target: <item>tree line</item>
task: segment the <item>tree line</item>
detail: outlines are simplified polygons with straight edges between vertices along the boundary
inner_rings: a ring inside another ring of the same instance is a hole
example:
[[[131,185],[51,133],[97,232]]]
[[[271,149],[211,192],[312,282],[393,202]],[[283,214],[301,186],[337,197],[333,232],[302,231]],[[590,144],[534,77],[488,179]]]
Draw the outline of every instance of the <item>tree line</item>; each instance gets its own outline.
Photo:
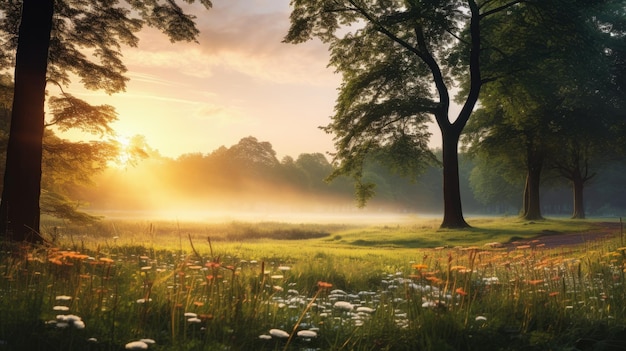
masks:
[[[183,202],[175,203],[179,198],[203,210],[209,210],[254,211],[283,211],[356,212],[358,202],[354,194],[356,183],[349,177],[343,176],[327,181],[335,169],[323,153],[304,153],[296,157],[286,156],[279,160],[270,143],[250,136],[229,147],[223,146],[209,153],[188,153],[174,159],[163,157],[153,150],[147,151],[151,156],[126,169],[112,168],[97,180],[98,187],[85,188],[73,194],[94,209],[139,211],[151,209],[151,204],[141,201],[165,189],[167,193],[158,199],[159,206],[172,201],[177,206],[184,206]],[[410,213],[420,215],[439,215],[443,207],[441,196],[441,167],[435,163],[419,176],[412,178],[393,171],[386,165],[384,153],[370,156],[364,165],[363,179],[376,184],[372,197],[363,210],[367,212]],[[509,182],[506,174],[490,168],[486,171],[481,161],[466,153],[460,153],[460,185],[466,212],[476,215],[517,215],[522,212],[524,172],[520,170],[516,182]],[[623,214],[626,209],[626,191],[623,187],[626,177],[624,160],[606,163],[587,190],[586,211],[593,216],[611,216]],[[542,211],[549,215],[570,216],[575,212],[568,180],[555,171],[547,175],[542,186]],[[441,159],[441,152],[435,149],[434,153]]]

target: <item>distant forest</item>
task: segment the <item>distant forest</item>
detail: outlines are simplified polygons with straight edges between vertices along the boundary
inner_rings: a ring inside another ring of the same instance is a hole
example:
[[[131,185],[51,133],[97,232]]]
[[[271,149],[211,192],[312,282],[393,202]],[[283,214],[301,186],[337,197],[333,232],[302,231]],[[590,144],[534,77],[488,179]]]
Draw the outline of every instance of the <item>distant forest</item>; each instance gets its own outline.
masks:
[[[253,137],[248,137],[229,147],[223,146],[209,153],[189,153],[173,159],[160,156],[157,151],[147,150],[150,156],[125,169],[111,168],[95,179],[97,187],[76,187],[71,197],[79,200],[93,210],[150,210],[164,206],[233,211],[299,211],[348,212],[357,211],[352,178],[342,177],[326,183],[325,178],[334,170],[328,156],[320,153],[301,154],[295,158],[286,156],[279,160],[270,142],[262,142]],[[423,214],[437,214],[442,212],[442,169],[436,165],[431,165],[426,172],[413,180],[393,173],[374,155],[366,163],[362,179],[376,183],[375,195],[363,210],[374,212],[399,212]],[[483,169],[465,153],[460,154],[460,175],[464,213],[472,214],[501,215],[517,215],[521,208],[525,173],[522,169],[517,183],[504,179],[495,171]],[[620,216],[626,214],[626,160],[622,159],[603,164],[585,190],[585,208],[589,216]],[[546,170],[541,189],[542,214],[549,216],[569,216],[572,212],[573,203],[571,186],[554,171]]]

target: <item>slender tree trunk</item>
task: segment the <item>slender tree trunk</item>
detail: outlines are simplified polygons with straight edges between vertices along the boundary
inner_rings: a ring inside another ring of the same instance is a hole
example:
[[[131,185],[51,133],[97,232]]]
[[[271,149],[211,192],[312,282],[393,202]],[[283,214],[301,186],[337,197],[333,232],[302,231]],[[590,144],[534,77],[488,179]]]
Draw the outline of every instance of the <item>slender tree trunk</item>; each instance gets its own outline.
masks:
[[[40,221],[40,211],[39,202],[41,187],[42,144],[44,127],[44,107],[48,53],[52,23],[54,0],[24,0],[23,4],[16,58],[14,95],[10,131],[7,152],[3,191],[0,206],[0,232],[6,238],[16,241],[40,241],[39,229]]]
[[[584,190],[584,179],[580,175],[573,177],[572,181],[574,202],[574,209],[572,217],[574,219],[585,219],[585,214],[583,198]]]
[[[469,227],[463,216],[460,191],[458,159],[458,143],[460,135],[451,128],[444,130],[442,128],[443,150],[443,182],[444,204],[444,217],[440,228],[465,228]]]
[[[523,218],[527,220],[534,220],[543,219],[541,212],[540,199],[540,182],[543,163],[543,156],[531,155],[528,160],[527,181],[524,194],[526,202]]]
[[[523,193],[523,199],[522,210],[520,214],[520,217],[525,218],[528,212],[529,206],[529,179],[528,174],[527,172]]]

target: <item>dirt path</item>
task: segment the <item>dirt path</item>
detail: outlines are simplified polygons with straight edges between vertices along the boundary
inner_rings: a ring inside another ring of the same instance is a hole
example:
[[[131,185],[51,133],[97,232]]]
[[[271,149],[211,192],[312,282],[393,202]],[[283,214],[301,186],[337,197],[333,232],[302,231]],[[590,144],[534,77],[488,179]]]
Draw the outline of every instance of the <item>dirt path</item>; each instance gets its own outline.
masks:
[[[526,241],[517,241],[505,244],[505,246],[511,246],[528,245],[535,246],[540,245],[549,248],[554,248],[562,246],[577,245],[595,241],[604,240],[619,237],[621,232],[620,223],[610,222],[599,222],[592,225],[594,228],[588,231],[582,232],[564,233],[548,231],[544,231],[544,233],[535,239]]]

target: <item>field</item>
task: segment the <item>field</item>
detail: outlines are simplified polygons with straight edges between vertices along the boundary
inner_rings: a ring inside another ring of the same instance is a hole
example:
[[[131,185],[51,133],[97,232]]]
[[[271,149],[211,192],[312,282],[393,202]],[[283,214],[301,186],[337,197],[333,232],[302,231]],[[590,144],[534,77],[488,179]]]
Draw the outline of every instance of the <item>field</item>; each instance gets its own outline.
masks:
[[[389,221],[383,224],[349,223],[300,224],[273,222],[182,223],[174,221],[105,221],[90,227],[73,227],[49,221],[42,227],[50,243],[40,247],[27,247],[0,242],[0,350],[323,350],[626,350],[626,246],[619,219],[582,221],[555,219],[527,222],[516,219],[473,219],[471,230],[437,230],[438,220],[408,219],[398,222]]]

